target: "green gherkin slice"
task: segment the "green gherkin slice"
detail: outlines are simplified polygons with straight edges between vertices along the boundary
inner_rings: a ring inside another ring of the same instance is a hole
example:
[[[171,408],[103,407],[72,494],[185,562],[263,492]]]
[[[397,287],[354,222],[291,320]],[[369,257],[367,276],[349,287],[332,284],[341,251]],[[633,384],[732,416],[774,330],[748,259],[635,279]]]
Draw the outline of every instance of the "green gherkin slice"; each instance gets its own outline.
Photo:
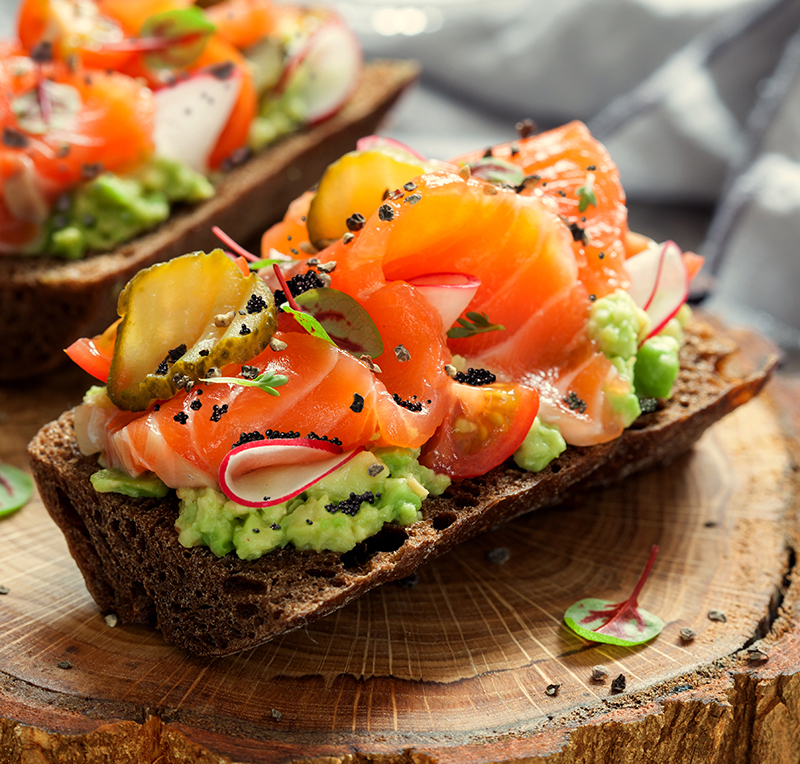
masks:
[[[146,409],[153,401],[169,399],[182,388],[207,376],[209,369],[231,363],[244,363],[263,351],[269,343],[278,323],[273,293],[257,275],[246,276],[230,258],[218,249],[208,254],[196,252],[147,268],[134,276],[119,296],[118,312],[121,317],[108,382],[108,396],[119,409],[138,411]]]

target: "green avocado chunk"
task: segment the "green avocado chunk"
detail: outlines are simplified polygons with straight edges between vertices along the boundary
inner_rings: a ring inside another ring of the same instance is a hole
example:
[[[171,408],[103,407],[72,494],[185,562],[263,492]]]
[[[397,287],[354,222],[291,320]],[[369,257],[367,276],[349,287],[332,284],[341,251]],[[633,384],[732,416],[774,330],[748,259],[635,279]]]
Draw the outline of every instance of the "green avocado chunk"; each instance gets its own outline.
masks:
[[[154,474],[146,474],[134,479],[119,469],[102,469],[90,475],[90,479],[95,490],[101,493],[117,493],[136,498],[152,497],[163,498],[169,492],[169,488]]]
[[[418,452],[405,449],[381,449],[374,452],[363,452],[295,498],[272,507],[250,508],[231,501],[214,488],[179,488],[180,512],[176,523],[180,543],[187,547],[200,545],[209,547],[218,557],[233,551],[242,559],[257,559],[273,549],[291,544],[298,549],[344,552],[379,531],[385,523],[410,524],[420,519],[421,502],[430,494],[440,495],[450,483],[449,477],[435,474],[417,462]]]
[[[213,186],[206,178],[179,162],[163,158],[154,158],[134,174],[123,177],[107,171],[80,186],[58,203],[46,226],[46,235],[41,247],[42,252],[68,259],[79,259],[89,250],[101,252],[108,251],[165,221],[170,216],[170,204],[178,202],[194,203],[210,198],[214,192]]]
[[[643,344],[638,353],[634,369],[634,383],[637,394],[642,397],[668,398],[680,368],[679,355],[680,344],[674,336],[660,334],[650,338]]]
[[[537,416],[523,442],[513,455],[514,462],[522,469],[532,472],[540,472],[566,449],[567,444],[557,427],[545,424]]]

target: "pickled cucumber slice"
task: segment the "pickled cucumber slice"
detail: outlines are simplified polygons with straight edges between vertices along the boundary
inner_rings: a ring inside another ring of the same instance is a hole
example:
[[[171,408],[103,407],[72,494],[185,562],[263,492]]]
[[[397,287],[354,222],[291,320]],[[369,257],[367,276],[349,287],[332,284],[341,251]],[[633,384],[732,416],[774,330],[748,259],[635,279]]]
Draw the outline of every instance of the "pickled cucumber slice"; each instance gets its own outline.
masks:
[[[348,231],[347,219],[355,213],[359,213],[365,218],[369,218],[379,207],[386,191],[392,192],[419,175],[434,168],[434,164],[422,161],[412,155],[396,149],[384,148],[349,152],[327,168],[319,183],[317,192],[311,202],[307,218],[307,224],[310,240],[319,250]]]
[[[208,369],[230,363],[244,363],[262,351],[268,344],[277,325],[274,297],[266,284],[256,275],[246,276],[220,249],[208,253],[196,252],[145,269],[132,278],[120,295],[117,311],[122,318],[119,328],[108,380],[108,396],[118,408],[134,411],[145,410],[153,401],[171,398],[178,390],[207,376]]]

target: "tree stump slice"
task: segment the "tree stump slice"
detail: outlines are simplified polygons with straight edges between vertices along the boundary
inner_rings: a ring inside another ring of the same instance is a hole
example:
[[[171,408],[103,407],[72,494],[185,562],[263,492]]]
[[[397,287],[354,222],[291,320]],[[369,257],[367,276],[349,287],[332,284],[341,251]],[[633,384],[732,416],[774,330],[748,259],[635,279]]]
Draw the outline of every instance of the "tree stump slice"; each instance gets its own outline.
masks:
[[[22,511],[0,521],[0,583],[11,591],[0,599],[0,762],[32,764],[47,762],[326,762],[401,762],[408,764],[483,762],[800,762],[800,642],[794,550],[797,538],[800,378],[782,376],[772,381],[764,394],[712,427],[690,453],[615,486],[583,493],[560,507],[537,511],[481,536],[421,569],[415,586],[385,585],[329,617],[256,649],[226,658],[197,659],[164,644],[157,631],[142,627],[108,626],[89,595],[61,535],[36,496]],[[639,602],[665,620],[665,630],[649,644],[629,649],[585,642],[562,625],[564,609],[585,596],[622,600],[633,588],[653,543],[661,550]],[[24,447],[39,427],[79,401],[90,380],[77,370],[64,370],[37,384],[0,387],[0,461],[26,466]],[[744,348],[757,354],[764,347],[756,335],[742,334]],[[603,683],[590,679],[595,664],[605,664],[610,674]],[[748,661],[750,646],[758,646],[769,659]],[[611,679],[626,677],[626,691],[612,693]],[[688,626],[698,635],[687,643],[678,634]],[[724,611],[726,622],[709,620],[711,609]]]

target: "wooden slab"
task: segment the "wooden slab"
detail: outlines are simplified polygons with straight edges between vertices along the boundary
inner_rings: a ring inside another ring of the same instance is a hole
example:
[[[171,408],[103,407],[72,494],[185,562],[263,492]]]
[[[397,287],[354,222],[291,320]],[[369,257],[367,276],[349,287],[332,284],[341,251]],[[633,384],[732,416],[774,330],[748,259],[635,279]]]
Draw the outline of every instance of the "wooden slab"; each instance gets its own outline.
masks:
[[[800,745],[800,628],[796,627],[793,570],[797,512],[796,439],[800,417],[800,379],[784,378],[771,383],[767,393],[713,427],[691,453],[614,488],[588,493],[560,508],[536,512],[481,537],[423,568],[413,589],[389,584],[316,624],[257,649],[223,659],[195,659],[165,645],[155,631],[138,627],[109,627],[95,608],[62,538],[36,497],[23,511],[0,522],[0,582],[11,590],[0,603],[0,762],[98,761],[391,762],[588,761],[796,761]],[[587,595],[621,599],[631,591],[653,543],[661,546],[658,561],[640,602],[664,618],[667,628],[653,643],[634,649],[589,644],[565,629],[561,621],[566,606]],[[89,379],[67,370],[36,385],[0,388],[0,461],[25,465],[24,446],[38,427],[78,401]],[[612,695],[609,682],[592,682],[591,666],[601,663],[627,680],[627,692]],[[758,637],[770,660],[750,664],[743,649]],[[511,552],[507,563],[493,563],[488,553],[501,547]],[[686,625],[698,632],[694,642],[684,643],[677,633]],[[725,612],[726,623],[708,620],[711,608]],[[550,684],[561,685],[553,698],[544,692]]]

